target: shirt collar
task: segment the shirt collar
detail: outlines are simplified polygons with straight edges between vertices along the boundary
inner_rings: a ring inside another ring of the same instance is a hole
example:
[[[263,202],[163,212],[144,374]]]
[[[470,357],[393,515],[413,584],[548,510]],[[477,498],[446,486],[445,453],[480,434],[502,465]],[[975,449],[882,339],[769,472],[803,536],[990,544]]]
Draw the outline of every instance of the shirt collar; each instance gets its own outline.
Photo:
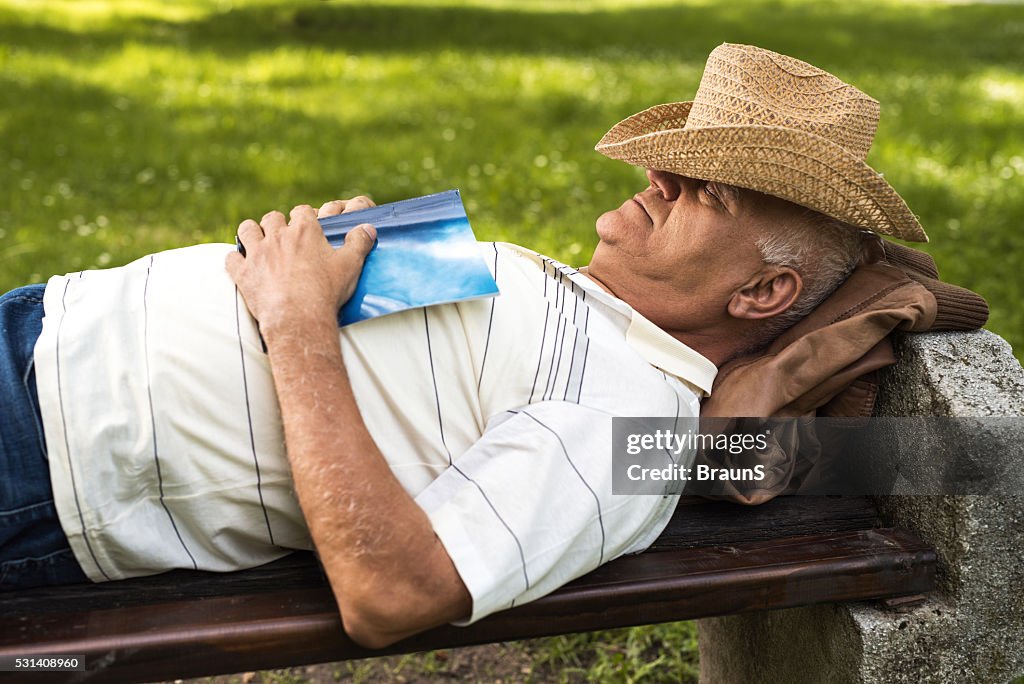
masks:
[[[633,309],[632,316],[626,336],[626,342],[652,365],[684,380],[697,387],[706,396],[710,394],[718,369],[711,361],[682,342],[673,337]]]
[[[650,364],[690,384],[705,396],[709,396],[718,370],[713,362],[657,326],[626,303],[607,292],[582,272],[576,272],[571,279],[596,295],[613,304],[626,315],[631,316],[626,335],[626,342]]]

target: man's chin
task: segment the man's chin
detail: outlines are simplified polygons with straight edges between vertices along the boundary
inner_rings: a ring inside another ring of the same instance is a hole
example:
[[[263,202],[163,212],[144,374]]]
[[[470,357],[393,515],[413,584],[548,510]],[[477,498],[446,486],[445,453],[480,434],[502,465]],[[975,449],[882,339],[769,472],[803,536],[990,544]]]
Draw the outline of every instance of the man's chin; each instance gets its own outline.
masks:
[[[620,227],[621,219],[617,214],[617,210],[612,210],[602,214],[597,220],[595,226],[596,232],[602,243],[611,241],[614,242],[616,229]]]
[[[607,254],[612,248],[602,237],[599,241],[595,248],[588,267],[592,269],[595,265],[603,262]]]
[[[624,243],[633,243],[634,247],[638,247],[648,239],[652,229],[652,225],[646,212],[631,198],[621,207],[604,213],[597,220],[595,225],[596,231],[602,242],[614,245]]]
[[[614,244],[601,240],[595,248],[593,255],[588,265],[588,273],[594,274],[598,278],[604,277],[614,278],[617,269],[616,264],[621,262],[623,256]]]
[[[612,269],[616,263],[625,264],[639,257],[642,252],[641,247],[645,245],[638,240],[622,233],[623,225],[613,225],[607,231],[597,230],[599,241],[595,249],[590,264],[601,263],[606,270]]]

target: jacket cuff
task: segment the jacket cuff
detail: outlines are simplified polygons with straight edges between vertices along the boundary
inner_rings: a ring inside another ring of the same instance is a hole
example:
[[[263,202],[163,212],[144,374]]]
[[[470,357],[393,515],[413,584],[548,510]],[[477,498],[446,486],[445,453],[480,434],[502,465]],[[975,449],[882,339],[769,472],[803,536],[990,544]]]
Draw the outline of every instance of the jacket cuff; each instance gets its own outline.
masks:
[[[926,287],[935,297],[937,308],[936,316],[931,328],[933,330],[972,330],[980,328],[987,322],[989,311],[988,304],[984,298],[970,290],[940,281],[935,261],[927,253],[887,240],[883,240],[883,246],[886,261],[900,269],[911,278]]]
[[[983,327],[989,317],[989,308],[985,299],[972,291],[931,278],[920,277],[910,274],[913,279],[921,283],[935,296],[937,308],[936,317],[932,327],[933,330],[973,330]]]

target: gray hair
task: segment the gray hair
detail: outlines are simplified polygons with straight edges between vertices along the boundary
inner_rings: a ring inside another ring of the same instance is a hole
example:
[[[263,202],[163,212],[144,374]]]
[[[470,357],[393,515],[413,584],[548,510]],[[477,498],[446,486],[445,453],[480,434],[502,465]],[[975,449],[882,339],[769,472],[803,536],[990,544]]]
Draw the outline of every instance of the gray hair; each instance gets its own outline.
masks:
[[[775,227],[756,242],[764,263],[790,267],[799,273],[803,282],[803,290],[790,308],[767,321],[760,333],[763,343],[769,342],[808,314],[841,285],[854,269],[862,257],[865,241],[875,234],[808,209],[797,216],[794,220]]]

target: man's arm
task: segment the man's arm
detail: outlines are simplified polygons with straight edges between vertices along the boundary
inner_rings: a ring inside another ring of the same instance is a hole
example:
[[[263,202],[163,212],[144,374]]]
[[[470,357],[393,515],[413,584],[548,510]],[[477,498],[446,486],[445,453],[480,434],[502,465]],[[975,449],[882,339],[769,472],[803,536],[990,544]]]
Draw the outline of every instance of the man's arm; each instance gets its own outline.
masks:
[[[258,323],[265,340],[282,415],[288,456],[299,501],[340,610],[346,633],[366,647],[381,647],[428,628],[468,616],[473,602],[426,515],[398,483],[368,431],[358,409],[342,360],[336,318],[338,307],[352,295],[366,255],[372,247],[376,233],[369,226],[349,232],[344,247],[335,250],[327,243],[311,206],[293,208],[289,224],[278,211],[265,215],[259,224],[251,220],[241,223],[238,233],[247,255],[230,254],[226,266]]]

